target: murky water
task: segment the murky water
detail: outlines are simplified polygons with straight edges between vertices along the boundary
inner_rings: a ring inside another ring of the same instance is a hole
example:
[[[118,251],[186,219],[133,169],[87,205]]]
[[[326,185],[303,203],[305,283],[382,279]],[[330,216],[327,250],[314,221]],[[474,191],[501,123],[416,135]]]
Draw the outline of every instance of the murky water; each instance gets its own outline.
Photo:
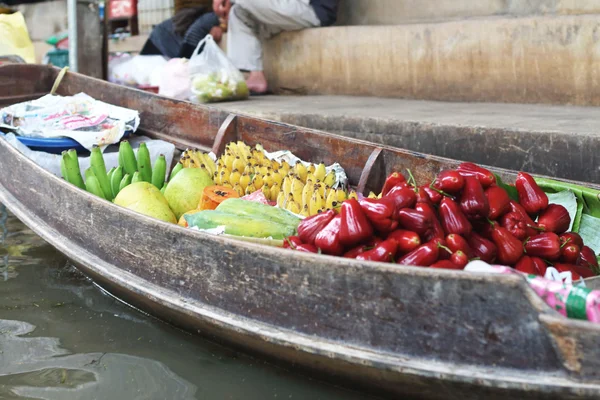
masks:
[[[363,399],[367,396],[315,381],[187,334],[135,311],[104,294],[73,267],[69,265],[66,259],[12,216],[0,204],[0,399],[111,399],[170,399]]]

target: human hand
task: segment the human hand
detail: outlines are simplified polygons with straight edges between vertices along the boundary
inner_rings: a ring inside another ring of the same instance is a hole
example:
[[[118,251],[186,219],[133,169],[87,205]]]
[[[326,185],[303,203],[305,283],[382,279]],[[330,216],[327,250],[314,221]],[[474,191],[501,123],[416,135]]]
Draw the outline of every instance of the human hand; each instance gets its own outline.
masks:
[[[229,0],[213,0],[213,10],[218,16],[225,19],[231,6],[231,4]]]
[[[223,33],[223,30],[218,26],[216,26],[212,28],[211,27],[210,34],[217,43],[218,43],[221,41]]]

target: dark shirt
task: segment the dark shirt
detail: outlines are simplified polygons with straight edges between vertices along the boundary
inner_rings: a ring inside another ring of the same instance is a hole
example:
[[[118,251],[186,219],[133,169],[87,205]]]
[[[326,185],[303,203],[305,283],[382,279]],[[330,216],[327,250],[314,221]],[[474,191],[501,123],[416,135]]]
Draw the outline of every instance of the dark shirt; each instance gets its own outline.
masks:
[[[318,17],[321,22],[321,26],[329,26],[336,22],[337,15],[337,11],[339,0],[311,0],[310,3],[314,9]]]

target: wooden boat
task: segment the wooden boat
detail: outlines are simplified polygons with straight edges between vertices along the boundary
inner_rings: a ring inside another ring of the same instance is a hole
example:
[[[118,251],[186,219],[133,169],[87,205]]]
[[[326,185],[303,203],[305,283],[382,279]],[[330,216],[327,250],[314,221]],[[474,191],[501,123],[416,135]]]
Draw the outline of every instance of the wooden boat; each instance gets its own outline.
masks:
[[[544,303],[519,276],[489,275],[363,262],[284,250],[201,233],[146,217],[90,195],[43,170],[4,141],[0,139],[0,200],[21,220],[70,259],[104,289],[133,306],[183,328],[273,359],[289,363],[326,377],[388,395],[436,399],[526,398],[589,399],[600,397],[600,326],[563,318]],[[225,112],[157,96],[68,73],[57,93],[67,95],[84,91],[98,99],[141,111],[141,133],[172,142],[182,148],[189,146],[220,151],[229,140],[242,140],[251,145],[259,142],[268,150],[288,148],[305,160],[343,163],[352,184],[363,190],[380,187],[386,174],[410,167],[418,179],[429,179],[442,168],[457,165],[454,161],[367,143],[321,132]],[[48,93],[59,70],[40,66],[9,65],[0,67],[0,103],[4,105],[35,98]],[[497,170],[507,181],[515,177],[510,171]]]

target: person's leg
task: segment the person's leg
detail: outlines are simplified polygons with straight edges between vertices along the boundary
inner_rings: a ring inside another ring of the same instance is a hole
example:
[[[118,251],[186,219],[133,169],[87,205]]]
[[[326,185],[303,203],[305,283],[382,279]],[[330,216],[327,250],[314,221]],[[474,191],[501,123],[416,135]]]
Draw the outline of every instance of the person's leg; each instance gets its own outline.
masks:
[[[254,92],[262,93],[267,90],[267,81],[263,72],[261,39],[268,38],[282,31],[296,30],[311,27],[319,26],[320,22],[310,4],[310,0],[237,0],[230,13],[228,27],[228,55],[236,67],[240,69],[250,71],[249,76],[246,81],[249,89]]]

